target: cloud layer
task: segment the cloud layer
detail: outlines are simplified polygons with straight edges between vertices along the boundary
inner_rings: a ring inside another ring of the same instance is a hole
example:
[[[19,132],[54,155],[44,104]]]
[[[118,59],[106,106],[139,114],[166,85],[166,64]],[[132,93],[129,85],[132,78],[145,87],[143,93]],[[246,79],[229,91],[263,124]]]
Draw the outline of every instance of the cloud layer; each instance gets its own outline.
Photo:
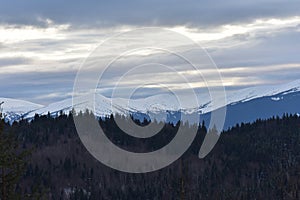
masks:
[[[1,96],[5,97],[20,98],[44,104],[63,99],[71,96],[73,84],[77,71],[84,60],[101,42],[117,33],[149,26],[157,26],[169,29],[192,39],[206,49],[219,68],[226,87],[230,92],[237,89],[262,84],[273,84],[292,81],[299,78],[300,72],[300,59],[298,55],[300,48],[300,4],[299,0],[293,0],[288,2],[279,0],[248,1],[201,1],[189,0],[184,2],[180,1],[100,1],[74,1],[70,2],[52,1],[17,1],[13,0],[1,2],[0,13],[0,78],[2,82],[0,86]],[[190,70],[170,56],[163,56],[159,53],[155,54],[144,50],[137,52],[118,63],[112,71],[105,76],[99,90],[107,96],[111,95],[115,82],[134,65],[152,62],[162,62],[174,67],[181,73],[187,76],[192,86],[198,91],[202,91],[204,81],[198,79],[194,71]],[[126,94],[128,88],[140,85],[150,76],[158,80],[168,80],[175,90],[183,90],[181,83],[176,77],[177,73],[166,71],[155,72],[148,71],[143,74],[131,74],[130,82],[124,82],[119,95]],[[140,91],[139,97],[165,92],[165,89],[149,85]],[[105,57],[113,56],[114,50],[102,53]],[[190,52],[190,56],[198,57],[197,53]],[[204,73],[209,73],[209,69],[203,69]],[[119,42],[125,44],[126,40]]]

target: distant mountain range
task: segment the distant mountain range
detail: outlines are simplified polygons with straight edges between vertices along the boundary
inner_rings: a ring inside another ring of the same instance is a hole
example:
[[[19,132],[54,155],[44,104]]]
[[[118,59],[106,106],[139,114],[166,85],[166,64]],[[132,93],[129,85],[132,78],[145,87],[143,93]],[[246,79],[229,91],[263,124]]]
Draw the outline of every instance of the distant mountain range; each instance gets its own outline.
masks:
[[[237,123],[246,122],[251,122],[259,118],[265,119],[277,115],[281,116],[284,113],[291,113],[293,114],[300,113],[300,80],[286,84],[274,86],[263,86],[247,88],[236,92],[228,96],[226,101],[227,113],[225,124],[225,129]],[[127,115],[129,113],[137,118],[142,118],[146,117],[152,113],[168,112],[169,117],[168,121],[176,121],[181,112],[190,113],[197,112],[208,124],[210,116],[210,112],[220,107],[213,106],[209,99],[200,101],[202,103],[197,107],[192,107],[187,105],[192,105],[187,102],[184,107],[178,103],[176,97],[171,95],[155,95],[147,98],[130,100],[119,98],[110,99],[99,94],[95,94],[95,105],[91,104],[86,104],[86,97],[78,97],[74,100],[76,109],[86,110],[87,109],[94,110],[94,114],[99,117],[107,116],[113,113],[118,113],[122,115]],[[69,113],[72,109],[72,98],[50,104],[45,106],[25,101],[6,98],[0,98],[0,104],[3,100],[3,113],[5,116],[5,120],[12,122],[22,118],[27,119],[31,119],[35,114],[44,115],[49,112],[52,116],[57,116],[60,112]]]

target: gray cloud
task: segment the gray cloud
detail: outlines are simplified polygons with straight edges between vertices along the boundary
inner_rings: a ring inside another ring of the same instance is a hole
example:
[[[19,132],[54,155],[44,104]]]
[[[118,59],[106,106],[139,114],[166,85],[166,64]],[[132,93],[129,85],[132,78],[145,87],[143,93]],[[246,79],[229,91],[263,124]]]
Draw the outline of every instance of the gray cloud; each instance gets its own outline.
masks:
[[[288,30],[275,35],[265,35],[264,37],[260,37],[251,39],[251,43],[256,45],[247,45],[234,47],[227,49],[225,54],[223,49],[217,50],[213,50],[209,51],[218,65],[218,67],[224,68],[229,67],[252,66],[274,65],[278,64],[293,63],[300,63],[300,57],[297,55],[300,49],[300,35],[298,30],[294,28],[295,29],[288,29]]]
[[[32,61],[31,59],[22,57],[14,57],[12,58],[0,58],[0,69],[1,71],[1,67],[9,65],[13,65],[28,64]]]
[[[287,2],[283,0],[269,0],[255,1],[247,0],[243,1],[231,0],[226,1],[218,0],[204,0],[206,1],[192,0],[183,1],[177,0],[164,0],[166,1],[154,0],[150,1],[138,0],[125,1],[119,0],[105,1],[91,0],[87,1],[83,0],[77,0],[66,2],[55,0],[42,1],[30,0],[25,1],[11,0],[11,1],[1,1],[0,13],[2,21],[17,24],[34,24],[38,26],[48,26],[43,20],[37,20],[39,17],[51,19],[58,23],[70,23],[75,26],[114,26],[118,25],[151,26],[166,26],[185,25],[205,27],[217,26],[222,24],[235,23],[250,21],[254,18],[265,18],[294,16],[299,14],[300,4],[299,0],[291,0]]]
[[[16,98],[23,99],[39,103],[46,104],[50,103],[54,101],[61,100],[70,97],[73,87],[73,81],[76,74],[71,72],[51,73],[19,73],[17,72],[13,74],[1,74],[1,82],[0,86],[1,96],[12,98]],[[61,94],[55,96],[50,94]]]

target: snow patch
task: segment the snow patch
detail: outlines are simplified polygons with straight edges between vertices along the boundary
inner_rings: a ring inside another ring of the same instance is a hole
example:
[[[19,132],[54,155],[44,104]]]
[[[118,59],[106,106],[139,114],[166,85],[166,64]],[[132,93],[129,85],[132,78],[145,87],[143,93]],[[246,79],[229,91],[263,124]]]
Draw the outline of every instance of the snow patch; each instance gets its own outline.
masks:
[[[283,97],[271,97],[271,100],[275,101],[279,101],[283,99]]]

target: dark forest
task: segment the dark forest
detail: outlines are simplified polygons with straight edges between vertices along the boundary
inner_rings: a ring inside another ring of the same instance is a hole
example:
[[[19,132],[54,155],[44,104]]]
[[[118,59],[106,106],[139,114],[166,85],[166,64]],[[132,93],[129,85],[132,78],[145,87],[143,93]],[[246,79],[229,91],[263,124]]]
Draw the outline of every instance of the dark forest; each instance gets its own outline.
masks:
[[[0,145],[1,200],[14,199],[129,199],[252,199],[300,199],[300,118],[296,115],[285,115],[264,120],[259,119],[252,123],[239,124],[222,133],[218,142],[214,149],[203,159],[198,159],[198,152],[204,137],[208,132],[204,123],[200,123],[197,135],[193,143],[186,153],[178,160],[166,168],[154,172],[143,174],[132,174],[120,172],[107,167],[92,157],[82,144],[77,134],[73,120],[72,115],[63,114],[54,118],[49,115],[41,116],[36,115],[31,121],[23,120],[9,124],[1,120]],[[114,115],[98,121],[111,141],[123,148],[133,151],[139,149],[151,151],[160,148],[173,138],[180,124],[165,124],[160,133],[152,138],[142,140],[129,137],[120,130],[114,121]],[[135,121],[142,126],[150,122],[146,120],[142,122]]]

